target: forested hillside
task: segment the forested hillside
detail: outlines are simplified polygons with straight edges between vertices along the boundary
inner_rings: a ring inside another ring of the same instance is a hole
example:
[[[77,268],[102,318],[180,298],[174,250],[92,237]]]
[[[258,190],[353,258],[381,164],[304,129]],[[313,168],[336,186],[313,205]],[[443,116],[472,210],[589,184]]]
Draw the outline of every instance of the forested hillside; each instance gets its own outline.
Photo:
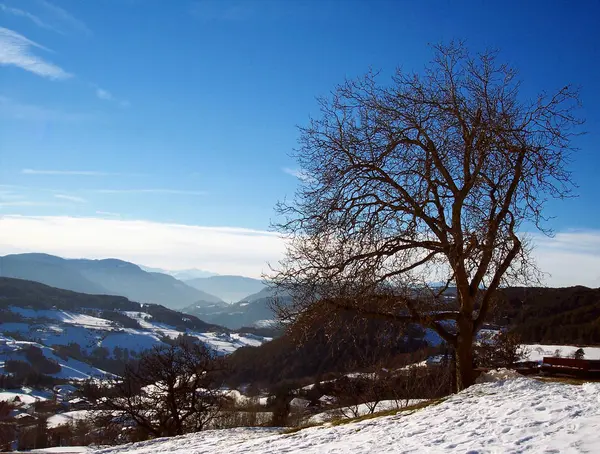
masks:
[[[584,344],[600,344],[600,289],[593,289],[581,286],[563,288],[511,288],[502,291],[509,304],[503,310],[505,323],[527,343]]]

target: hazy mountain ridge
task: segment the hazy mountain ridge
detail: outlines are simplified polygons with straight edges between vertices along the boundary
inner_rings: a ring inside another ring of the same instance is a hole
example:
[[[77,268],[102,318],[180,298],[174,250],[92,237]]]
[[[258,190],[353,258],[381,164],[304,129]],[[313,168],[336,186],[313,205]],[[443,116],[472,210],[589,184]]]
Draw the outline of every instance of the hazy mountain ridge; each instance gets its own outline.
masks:
[[[236,303],[229,305],[214,305],[194,304],[182,309],[182,312],[188,313],[196,316],[208,322],[217,324],[232,329],[238,329],[242,327],[255,327],[259,328],[272,327],[276,325],[275,314],[272,308],[275,294],[273,289],[266,287],[260,291],[248,296]],[[278,295],[280,302],[285,303],[289,301],[289,296],[283,295]]]
[[[182,309],[182,312],[193,315],[208,322],[224,326],[230,329],[238,329],[246,326],[263,327],[265,323],[258,322],[265,322],[274,321],[275,316],[267,300],[263,299],[252,302],[247,302],[243,301],[226,306],[212,306],[192,305]]]
[[[217,303],[222,302],[220,298],[192,287],[169,275],[145,271],[137,265],[117,259],[90,260],[86,259],[66,259],[46,254],[32,253],[9,255],[0,258],[0,276],[36,281],[54,287],[91,294],[120,295],[138,302],[159,304],[173,308],[182,307],[198,302]]]
[[[197,278],[201,278],[215,276],[219,274],[205,270],[195,269],[169,270],[160,268],[150,267],[142,265],[139,265],[143,270],[149,272],[160,273],[170,275],[181,281],[191,280]]]
[[[226,302],[233,303],[246,299],[247,296],[259,292],[265,288],[265,283],[260,280],[243,276],[231,275],[219,275],[215,276],[197,278],[185,281],[185,283],[197,289],[217,296]]]

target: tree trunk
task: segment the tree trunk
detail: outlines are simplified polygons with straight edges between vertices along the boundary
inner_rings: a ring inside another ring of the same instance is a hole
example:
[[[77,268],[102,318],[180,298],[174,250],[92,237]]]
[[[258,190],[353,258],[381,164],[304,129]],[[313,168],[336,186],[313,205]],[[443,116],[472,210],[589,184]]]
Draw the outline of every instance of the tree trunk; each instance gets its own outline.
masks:
[[[456,357],[455,368],[455,374],[456,378],[455,383],[455,393],[465,389],[474,384],[475,380],[475,374],[473,360],[473,341],[472,330],[465,334],[461,328],[457,341],[455,359]]]

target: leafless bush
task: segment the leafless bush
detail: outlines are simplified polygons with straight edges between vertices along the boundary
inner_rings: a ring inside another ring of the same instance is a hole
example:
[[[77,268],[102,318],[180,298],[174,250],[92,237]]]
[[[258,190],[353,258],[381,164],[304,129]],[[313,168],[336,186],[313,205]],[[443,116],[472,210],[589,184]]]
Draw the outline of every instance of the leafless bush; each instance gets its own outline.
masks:
[[[86,390],[87,396],[101,412],[96,416],[102,424],[104,438],[109,438],[114,431],[113,426],[126,428],[132,437],[155,437],[179,435],[204,429],[217,417],[226,399],[218,389],[221,383],[222,362],[217,358],[203,345],[182,342],[168,347],[158,347],[144,354],[136,364],[127,367],[123,377],[110,380],[98,386],[88,386]]]
[[[522,344],[519,336],[508,332],[495,332],[489,331],[480,334],[479,341],[475,348],[475,360],[478,366],[488,368],[509,368],[514,367],[516,363],[525,359],[528,355],[528,349]]]

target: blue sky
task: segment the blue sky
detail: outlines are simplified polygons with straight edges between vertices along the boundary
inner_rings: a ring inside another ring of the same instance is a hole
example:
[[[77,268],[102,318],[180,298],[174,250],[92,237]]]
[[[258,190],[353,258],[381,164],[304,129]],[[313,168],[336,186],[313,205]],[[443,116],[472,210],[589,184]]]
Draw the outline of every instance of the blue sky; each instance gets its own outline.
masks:
[[[502,58],[519,69],[526,97],[571,83],[581,86],[587,135],[577,140],[581,150],[572,166],[580,198],[551,204],[552,225],[561,235],[583,234],[588,242],[582,253],[600,252],[599,215],[596,204],[600,191],[594,177],[600,162],[598,154],[600,57],[597,24],[600,6],[596,1],[568,2],[401,1],[133,0],[0,0],[0,213],[13,227],[0,227],[3,237],[0,252],[40,249],[64,255],[107,256],[116,254],[154,266],[215,268],[218,273],[237,266],[235,253],[249,249],[247,267],[236,271],[257,275],[260,262],[276,259],[282,248],[275,236],[266,233],[276,201],[292,194],[296,185],[295,164],[287,155],[297,142],[297,126],[317,112],[315,96],[325,95],[345,78],[358,76],[371,67],[381,70],[384,78],[398,66],[419,71],[431,56],[428,44],[463,38],[471,49],[500,48]],[[142,221],[146,229],[162,229],[150,256],[123,249],[130,241],[112,249],[108,247]],[[172,244],[174,232],[162,231],[173,225],[195,226],[216,250],[210,254],[192,238],[184,246]],[[85,221],[85,238],[77,248],[72,247],[68,227],[80,232]],[[269,240],[255,251],[248,243],[248,235]],[[230,247],[231,257],[221,260],[217,251]],[[107,237],[107,224],[117,229]],[[18,234],[32,228],[27,239]],[[61,226],[54,234],[48,225]]]

